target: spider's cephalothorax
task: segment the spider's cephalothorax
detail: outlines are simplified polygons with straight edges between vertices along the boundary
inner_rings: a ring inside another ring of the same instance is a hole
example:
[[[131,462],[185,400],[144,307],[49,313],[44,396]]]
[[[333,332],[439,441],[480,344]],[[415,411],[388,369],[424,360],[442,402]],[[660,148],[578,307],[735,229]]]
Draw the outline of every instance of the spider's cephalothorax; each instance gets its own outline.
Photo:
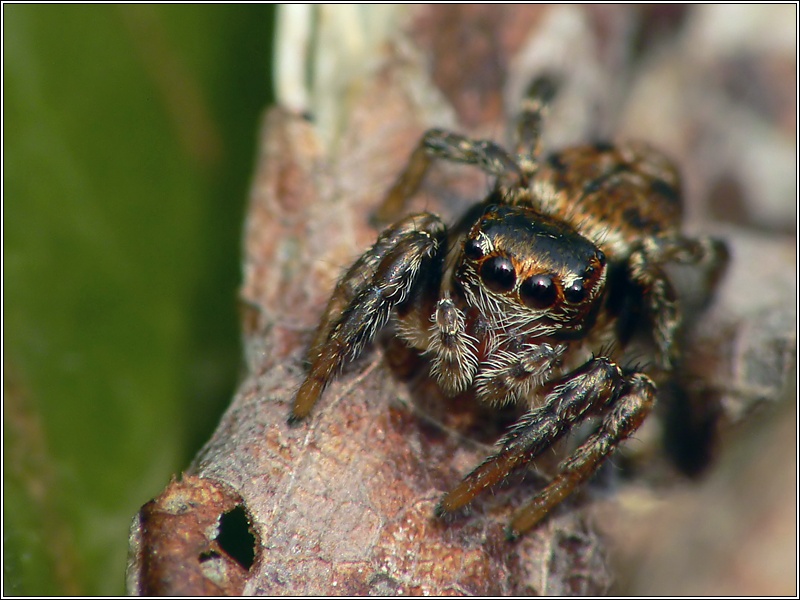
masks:
[[[482,490],[504,479],[511,471],[530,462],[587,417],[600,417],[595,431],[561,465],[552,482],[514,516],[508,531],[512,537],[533,526],[596,470],[611,452],[637,429],[655,402],[655,385],[647,374],[619,368],[614,355],[645,322],[657,349],[652,373],[662,379],[672,374],[680,355],[676,339],[681,322],[676,295],[662,268],[665,263],[707,263],[710,282],[718,276],[726,260],[725,246],[717,240],[684,238],[679,229],[681,212],[679,181],[674,167],[658,152],[642,144],[613,145],[598,143],[572,148],[539,160],[539,132],[543,110],[554,89],[548,77],[533,84],[518,121],[516,155],[490,142],[473,140],[440,130],[428,130],[378,212],[379,220],[395,219],[402,214],[406,199],[417,190],[432,157],[475,165],[497,179],[496,189],[449,230],[435,214],[421,213],[401,218],[381,234],[375,244],[345,273],[333,293],[308,353],[310,370],[297,395],[290,421],[306,417],[329,381],[393,318],[399,335],[407,344],[430,357],[432,375],[444,391],[452,395],[473,388],[478,399],[493,404],[524,402],[528,409],[500,442],[499,450],[443,497],[436,511],[441,516],[462,508]]]

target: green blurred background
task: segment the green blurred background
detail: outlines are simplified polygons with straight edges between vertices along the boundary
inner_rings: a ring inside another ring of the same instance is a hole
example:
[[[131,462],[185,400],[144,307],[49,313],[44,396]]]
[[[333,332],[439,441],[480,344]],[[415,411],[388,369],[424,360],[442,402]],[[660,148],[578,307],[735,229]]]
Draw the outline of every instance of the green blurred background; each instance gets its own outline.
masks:
[[[253,6],[66,6],[4,5],[3,9],[3,230],[4,594],[123,594],[128,527],[133,514],[185,466],[211,432],[233,393],[240,364],[236,292],[240,277],[240,235],[261,113],[271,100],[270,61],[274,6]]]

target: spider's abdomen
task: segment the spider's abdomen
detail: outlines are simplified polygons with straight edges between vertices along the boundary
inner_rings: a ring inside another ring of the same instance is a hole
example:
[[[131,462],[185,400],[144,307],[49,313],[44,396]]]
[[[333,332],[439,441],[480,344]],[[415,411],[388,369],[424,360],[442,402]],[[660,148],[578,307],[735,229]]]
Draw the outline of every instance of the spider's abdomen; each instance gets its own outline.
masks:
[[[674,166],[664,155],[644,144],[631,143],[623,145],[594,144],[571,148],[551,156],[544,161],[533,185],[534,194],[540,201],[542,209],[569,221],[577,230],[600,246],[612,258],[627,256],[630,247],[645,236],[666,236],[678,232],[682,214],[681,187],[678,174]]]

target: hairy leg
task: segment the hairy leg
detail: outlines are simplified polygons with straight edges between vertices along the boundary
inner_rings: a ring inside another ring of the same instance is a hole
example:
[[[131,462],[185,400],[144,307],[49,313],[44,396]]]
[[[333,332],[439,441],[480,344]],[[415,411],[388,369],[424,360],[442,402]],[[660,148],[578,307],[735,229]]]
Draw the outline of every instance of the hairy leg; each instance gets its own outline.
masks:
[[[539,493],[531,502],[516,513],[507,530],[507,536],[513,539],[538,524],[549,512],[595,473],[606,457],[624,440],[637,430],[654,405],[655,397],[655,386],[645,375],[637,374],[626,380],[623,393],[613,404],[603,418],[597,430],[560,465],[558,473],[547,487]]]
[[[544,75],[535,79],[529,87],[521,105],[521,110],[517,118],[516,129],[516,141],[517,161],[526,177],[530,180],[536,172],[541,149],[541,135],[542,123],[546,115],[547,109],[557,91],[558,84],[555,78],[549,75]]]
[[[526,465],[564,436],[574,424],[582,420],[590,413],[603,413],[624,391],[625,378],[617,365],[608,359],[599,357],[593,359],[564,377],[561,381],[545,399],[542,405],[525,414],[500,443],[500,450],[467,475],[459,485],[443,497],[436,509],[437,516],[443,516],[462,508],[484,489],[500,482],[514,470]]]
[[[523,179],[523,174],[513,157],[499,145],[487,140],[475,140],[439,129],[431,129],[426,131],[417,147],[413,152],[407,166],[390,189],[375,215],[377,222],[387,222],[402,214],[407,199],[415,193],[421,184],[422,180],[434,158],[442,159],[452,162],[476,166],[488,174],[496,177],[501,184],[510,185],[519,184]]]
[[[680,349],[677,340],[682,322],[682,317],[678,299],[672,286],[663,270],[662,265],[671,262],[690,265],[699,265],[705,267],[708,291],[714,287],[721,276],[728,261],[727,247],[720,241],[710,238],[693,239],[680,236],[665,238],[656,238],[633,252],[629,261],[630,278],[644,290],[647,306],[651,315],[655,343],[658,350],[659,367],[666,372],[674,371],[680,359]]]
[[[289,421],[297,421],[308,415],[327,384],[347,361],[355,360],[364,347],[387,322],[393,309],[407,300],[418,280],[431,269],[441,270],[441,258],[446,249],[446,229],[435,215],[424,213],[406,218],[384,232],[373,247],[349,269],[336,288],[312,343],[308,358],[311,364],[307,377],[299,389]]]

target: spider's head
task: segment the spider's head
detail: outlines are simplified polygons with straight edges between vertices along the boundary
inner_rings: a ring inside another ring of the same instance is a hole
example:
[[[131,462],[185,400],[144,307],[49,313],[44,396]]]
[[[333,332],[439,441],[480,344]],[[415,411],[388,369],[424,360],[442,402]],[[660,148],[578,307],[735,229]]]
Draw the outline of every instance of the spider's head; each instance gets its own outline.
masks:
[[[527,208],[507,205],[489,205],[473,225],[464,240],[457,276],[466,293],[467,298],[496,323],[501,321],[518,323],[535,322],[552,333],[573,334],[584,329],[588,317],[594,314],[605,283],[606,259],[602,251],[567,224]],[[494,315],[498,310],[504,315]]]

